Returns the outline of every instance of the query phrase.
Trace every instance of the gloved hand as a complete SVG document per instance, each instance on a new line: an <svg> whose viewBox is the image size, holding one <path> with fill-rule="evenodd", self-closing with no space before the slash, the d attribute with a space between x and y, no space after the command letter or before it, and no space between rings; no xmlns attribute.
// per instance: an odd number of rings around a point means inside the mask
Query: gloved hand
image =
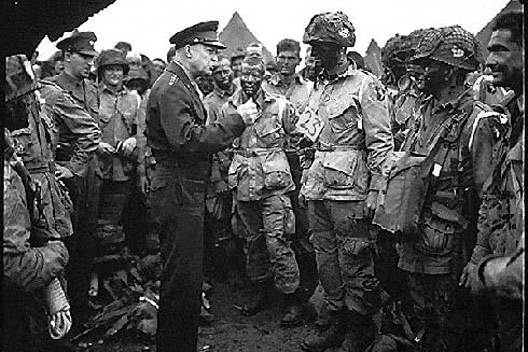
<svg viewBox="0 0 528 352"><path fill-rule="evenodd" d="M72 324L72 320L70 312L70 307L64 291L58 279L56 278L44 289L44 295L50 320L49 332L51 339L61 339L70 331Z"/></svg>
<svg viewBox="0 0 528 352"><path fill-rule="evenodd" d="M258 115L258 110L257 106L252 100L248 100L247 102L239 106L238 105L237 111L241 116L243 120L246 125L250 125L253 124L256 119Z"/></svg>

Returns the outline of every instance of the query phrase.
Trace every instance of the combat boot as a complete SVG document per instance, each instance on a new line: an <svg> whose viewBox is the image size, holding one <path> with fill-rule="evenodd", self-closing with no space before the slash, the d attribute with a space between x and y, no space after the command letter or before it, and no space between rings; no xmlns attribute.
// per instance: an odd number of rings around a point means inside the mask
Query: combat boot
<svg viewBox="0 0 528 352"><path fill-rule="evenodd" d="M301 347L304 351L313 352L322 352L329 348L339 346L343 342L346 329L346 312L342 310L340 311L332 311L330 314L329 325L327 329L317 335L308 337L302 342Z"/></svg>
<svg viewBox="0 0 528 352"><path fill-rule="evenodd" d="M296 327L301 325L303 319L304 307L302 303L296 298L295 293L290 295L285 295L285 299L286 307L285 313L280 321L280 327Z"/></svg>
<svg viewBox="0 0 528 352"><path fill-rule="evenodd" d="M253 293L249 302L240 308L241 313L246 316L252 316L263 310L268 307L270 301L269 296L270 292L269 281L261 282L254 285L253 289Z"/></svg>
<svg viewBox="0 0 528 352"><path fill-rule="evenodd" d="M351 316L350 321L347 327L347 331L345 335L344 341L341 346L336 352L361 352L365 351L367 347L371 345L375 337L375 326L371 318L368 318L356 313Z"/></svg>

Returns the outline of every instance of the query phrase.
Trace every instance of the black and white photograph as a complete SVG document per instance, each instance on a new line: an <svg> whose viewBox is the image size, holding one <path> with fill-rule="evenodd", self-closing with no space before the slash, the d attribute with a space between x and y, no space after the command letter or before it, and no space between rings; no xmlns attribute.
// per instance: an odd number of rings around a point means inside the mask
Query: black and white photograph
<svg viewBox="0 0 528 352"><path fill-rule="evenodd" d="M198 2L165 0L2 0L1 49L3 60L3 266L0 352L524 352L525 288L525 125L525 73L524 0L279 1L203 0Z"/></svg>

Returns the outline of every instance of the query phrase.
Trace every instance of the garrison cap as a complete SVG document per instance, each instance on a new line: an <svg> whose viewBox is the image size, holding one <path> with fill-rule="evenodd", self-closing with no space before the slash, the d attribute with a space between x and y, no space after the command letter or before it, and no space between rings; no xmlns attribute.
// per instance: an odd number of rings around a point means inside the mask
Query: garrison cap
<svg viewBox="0 0 528 352"><path fill-rule="evenodd" d="M303 42L310 45L317 42L333 43L345 47L352 47L355 43L355 31L354 27L346 15L342 11L336 12L328 12L316 15L311 19L305 30L303 37Z"/></svg>
<svg viewBox="0 0 528 352"><path fill-rule="evenodd" d="M5 68L6 79L5 94L5 100L6 102L10 101L39 88L39 85L30 63L24 54L5 57Z"/></svg>
<svg viewBox="0 0 528 352"><path fill-rule="evenodd" d="M219 22L217 21L210 21L206 22L201 22L174 34L169 41L171 44L175 44L175 48L178 49L190 44L202 44L215 47L221 49L226 49L225 45L219 41L217 30Z"/></svg>
<svg viewBox="0 0 528 352"><path fill-rule="evenodd" d="M472 71L477 69L481 60L481 54L478 42L472 34L458 25L434 29L430 29L424 33L418 45L414 60L419 60L424 58L428 58L443 62L449 65Z"/></svg>
<svg viewBox="0 0 528 352"><path fill-rule="evenodd" d="M99 56L97 62L97 67L98 73L102 67L113 65L117 65L122 67L124 75L128 74L129 68L129 64L124 55L122 51L114 48L114 49L103 50Z"/></svg>
<svg viewBox="0 0 528 352"><path fill-rule="evenodd" d="M96 36L93 32L82 32L74 31L70 37L64 39L57 43L56 47L61 50L66 51L76 52L85 55L96 56L97 52L94 47L94 43L98 40Z"/></svg>

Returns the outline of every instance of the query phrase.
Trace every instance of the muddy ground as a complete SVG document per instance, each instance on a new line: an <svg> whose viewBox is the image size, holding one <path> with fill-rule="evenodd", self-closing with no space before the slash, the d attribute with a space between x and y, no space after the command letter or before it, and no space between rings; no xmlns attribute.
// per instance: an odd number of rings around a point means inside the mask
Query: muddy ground
<svg viewBox="0 0 528 352"><path fill-rule="evenodd" d="M303 325L295 328L281 328L278 323L281 317L282 305L278 302L274 305L252 317L244 317L233 305L242 303L247 296L247 292L241 289L236 289L223 282L213 282L213 287L209 294L209 299L215 319L210 326L200 328L198 350L204 352L246 352L250 351L269 352L286 352L301 351L300 344L305 337L315 333L314 321L316 317L316 312L322 304L322 292L319 286L307 307ZM96 334L87 339L75 342L81 351L94 352L128 351L133 352L156 351L153 341L143 336L134 336L125 334L103 341Z"/></svg>

